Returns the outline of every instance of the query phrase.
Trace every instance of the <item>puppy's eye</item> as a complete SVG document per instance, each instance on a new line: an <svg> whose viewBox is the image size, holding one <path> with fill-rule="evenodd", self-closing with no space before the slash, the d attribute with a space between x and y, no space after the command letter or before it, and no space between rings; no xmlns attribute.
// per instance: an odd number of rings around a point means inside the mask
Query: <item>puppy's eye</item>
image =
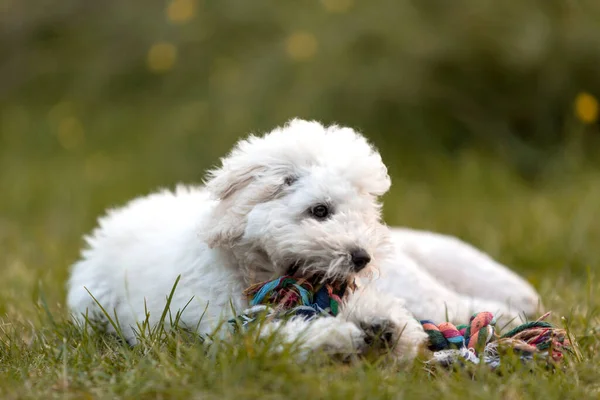
<svg viewBox="0 0 600 400"><path fill-rule="evenodd" d="M328 217L330 213L329 209L326 205L320 204L311 208L310 211L311 215L318 219L324 219Z"/></svg>
<svg viewBox="0 0 600 400"><path fill-rule="evenodd" d="M295 176L289 176L284 179L284 184L288 186L290 186L296 182L298 178Z"/></svg>

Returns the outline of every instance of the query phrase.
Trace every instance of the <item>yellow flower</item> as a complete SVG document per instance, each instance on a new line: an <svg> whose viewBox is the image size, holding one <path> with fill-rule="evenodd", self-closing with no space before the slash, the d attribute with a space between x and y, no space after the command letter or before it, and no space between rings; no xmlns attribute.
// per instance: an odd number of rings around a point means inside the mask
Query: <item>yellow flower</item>
<svg viewBox="0 0 600 400"><path fill-rule="evenodd" d="M316 53L318 46L317 40L313 34L306 32L296 32L287 38L286 45L286 50L288 54L292 59L300 61L303 60L307 60L313 57Z"/></svg>
<svg viewBox="0 0 600 400"><path fill-rule="evenodd" d="M193 19L196 13L196 7L197 5L196 0L174 0L167 6L167 17L169 21L175 24L183 24L188 22Z"/></svg>
<svg viewBox="0 0 600 400"><path fill-rule="evenodd" d="M177 55L177 48L173 44L166 42L158 42L151 47L148 53L147 61L149 69L153 72L158 73L163 73L172 69L176 61Z"/></svg>
<svg viewBox="0 0 600 400"><path fill-rule="evenodd" d="M597 121L598 117L599 108L598 101L594 96L585 92L583 92L578 94L575 100L575 113L578 119L587 124L593 123Z"/></svg>

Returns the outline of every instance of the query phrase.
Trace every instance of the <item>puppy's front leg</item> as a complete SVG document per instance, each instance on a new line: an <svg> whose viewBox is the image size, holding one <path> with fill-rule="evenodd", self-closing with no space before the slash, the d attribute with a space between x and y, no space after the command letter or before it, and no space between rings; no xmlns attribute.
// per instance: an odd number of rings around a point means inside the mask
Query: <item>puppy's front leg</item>
<svg viewBox="0 0 600 400"><path fill-rule="evenodd" d="M408 360L412 360L426 342L428 337L421 325L405 307L403 300L391 296L376 292L367 287L357 290L348 296L338 317L343 321L352 322L364 332L366 342L380 350L390 349L397 357Z"/></svg>
<svg viewBox="0 0 600 400"><path fill-rule="evenodd" d="M364 350L366 344L364 331L360 329L354 323L331 317L322 317L312 320L306 320L302 318L296 318L286 321L275 321L265 324L261 332L261 337L267 337L275 333L279 339L286 343L296 343L299 347L299 354L300 359L305 359L314 351L324 352L330 355L339 356L345 359L351 356L359 354Z"/></svg>

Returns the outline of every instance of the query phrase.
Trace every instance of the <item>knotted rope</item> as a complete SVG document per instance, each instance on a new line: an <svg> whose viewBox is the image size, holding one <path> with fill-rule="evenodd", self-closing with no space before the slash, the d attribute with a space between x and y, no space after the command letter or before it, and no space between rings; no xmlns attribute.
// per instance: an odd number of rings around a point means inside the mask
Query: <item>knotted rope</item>
<svg viewBox="0 0 600 400"><path fill-rule="evenodd" d="M429 337L429 349L434 353L431 361L447 366L463 360L477 364L482 361L495 369L500 363L500 353L511 351L519 356L524 362L538 356L555 363L562 361L565 353L573 353L573 348L566 331L555 327L550 323L543 321L550 313L545 314L537 320L525 323L502 335L496 333L496 320L491 312L483 312L472 315L469 325L461 325L457 327L447 321L438 325L428 320L420 321Z"/></svg>
<svg viewBox="0 0 600 400"><path fill-rule="evenodd" d="M531 360L535 357L542 357L553 363L561 362L565 354L573 352L573 347L566 331L555 327L543 320L551 313L545 314L537 320L525 323L502 335L496 333L496 319L491 312L481 312L473 315L468 324L456 326L449 322L445 322L438 325L428 319L420 321L429 338L428 348L433 352L433 357L430 361L446 366L467 362L475 364L482 362L494 368L500 365L500 355L509 352L517 353L522 361ZM334 317L338 314L341 300L348 287L334 287L329 284L313 285L307 281L289 276L283 276L276 279L255 284L246 289L244 293L249 299L250 308L241 315L229 321L236 328L243 327L255 321L260 314L266 314L267 319L278 319L288 317L299 317L309 320L320 317Z"/></svg>

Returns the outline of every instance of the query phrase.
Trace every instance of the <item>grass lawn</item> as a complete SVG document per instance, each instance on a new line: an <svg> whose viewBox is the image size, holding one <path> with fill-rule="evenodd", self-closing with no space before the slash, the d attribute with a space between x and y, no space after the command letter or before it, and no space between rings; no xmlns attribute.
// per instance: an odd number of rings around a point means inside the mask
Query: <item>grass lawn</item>
<svg viewBox="0 0 600 400"><path fill-rule="evenodd" d="M177 149L167 149L165 157L157 157L161 144L131 145L126 151L98 142L81 151L63 136L60 148L49 139L40 140L39 147L8 133L0 146L0 380L0 398L157 398L233 399L254 398L329 398L336 399L370 398L526 399L600 398L599 288L596 271L600 261L600 170L574 163L568 156L556 161L535 185L523 181L501 163L469 151L452 160L436 155L424 155L420 163L405 163L386 152L383 159L390 160L393 189L385 198L386 222L454 234L473 243L517 269L542 292L546 310L553 311L550 321L562 325L562 317L579 340L584 359L582 363L565 363L564 370L548 371L540 368L533 371L517 366L501 375L479 367L470 373L463 371L428 373L421 359L413 367L398 366L386 358L343 365L316 357L301 365L293 363L289 354L274 356L268 353L269 344L255 344L249 335L234 344L221 343L210 346L178 336L164 341L149 340L132 350L108 338L85 336L68 324L64 301L68 265L76 259L82 235L92 228L95 218L103 209L163 185L173 185L180 179L199 180L201 170L216 159L177 158Z"/></svg>

